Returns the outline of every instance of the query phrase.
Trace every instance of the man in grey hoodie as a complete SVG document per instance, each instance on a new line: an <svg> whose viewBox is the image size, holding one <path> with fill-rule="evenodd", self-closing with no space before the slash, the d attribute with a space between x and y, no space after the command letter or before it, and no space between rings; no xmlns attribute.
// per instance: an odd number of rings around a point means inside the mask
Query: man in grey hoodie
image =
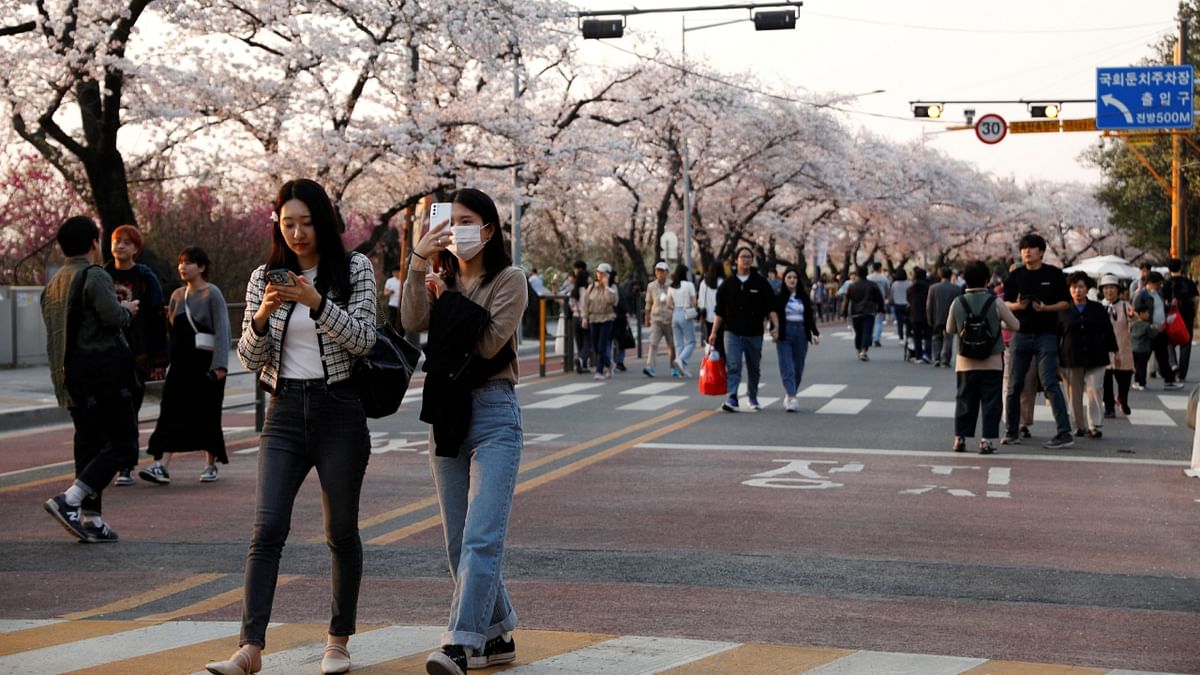
<svg viewBox="0 0 1200 675"><path fill-rule="evenodd" d="M935 367L952 367L951 359L953 355L953 335L947 335L944 329L953 302L962 293L962 289L952 281L952 270L944 266L939 272L940 281L930 288L927 300L927 316L932 329L932 352Z"/></svg>

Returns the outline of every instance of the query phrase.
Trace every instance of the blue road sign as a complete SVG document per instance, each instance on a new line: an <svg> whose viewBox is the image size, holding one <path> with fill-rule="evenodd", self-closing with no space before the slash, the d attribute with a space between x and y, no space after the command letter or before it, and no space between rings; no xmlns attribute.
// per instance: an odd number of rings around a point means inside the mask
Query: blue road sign
<svg viewBox="0 0 1200 675"><path fill-rule="evenodd" d="M1192 129L1193 122L1194 66L1190 65L1176 66L1097 68L1096 128L1118 130L1143 129Z"/></svg>

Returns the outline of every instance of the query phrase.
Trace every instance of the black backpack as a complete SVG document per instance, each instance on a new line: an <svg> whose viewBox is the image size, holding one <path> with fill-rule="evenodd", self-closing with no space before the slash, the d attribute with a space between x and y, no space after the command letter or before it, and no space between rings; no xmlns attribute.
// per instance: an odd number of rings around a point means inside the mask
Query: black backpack
<svg viewBox="0 0 1200 675"><path fill-rule="evenodd" d="M958 331L959 347L959 354L967 358L978 360L986 359L992 354L997 337L992 330L990 318L990 311L996 299L994 295L989 294L978 314L972 312L970 305L966 300L966 296L962 296L958 299L964 310L965 318Z"/></svg>

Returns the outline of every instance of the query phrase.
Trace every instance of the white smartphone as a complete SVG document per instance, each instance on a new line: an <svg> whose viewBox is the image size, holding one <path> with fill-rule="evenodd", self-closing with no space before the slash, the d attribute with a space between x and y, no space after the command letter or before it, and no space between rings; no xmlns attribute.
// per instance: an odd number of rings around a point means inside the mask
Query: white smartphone
<svg viewBox="0 0 1200 675"><path fill-rule="evenodd" d="M446 202L436 202L431 205L429 229L432 230L449 222L451 218L452 203Z"/></svg>

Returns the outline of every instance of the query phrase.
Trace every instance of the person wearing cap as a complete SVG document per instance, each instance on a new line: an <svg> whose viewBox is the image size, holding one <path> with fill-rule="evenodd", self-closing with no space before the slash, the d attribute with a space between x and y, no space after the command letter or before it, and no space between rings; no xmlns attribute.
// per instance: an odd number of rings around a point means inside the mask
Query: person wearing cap
<svg viewBox="0 0 1200 675"><path fill-rule="evenodd" d="M1118 348L1110 354L1110 364L1104 373L1103 390L1104 417L1113 419L1118 403L1124 415L1129 415L1128 395L1134 368L1130 331L1130 320L1134 315L1133 307L1130 303L1120 298L1120 281L1113 275L1103 275L1099 281L1099 288L1102 295L1101 304L1107 310ZM1116 384L1116 391L1114 397L1114 380Z"/></svg>
<svg viewBox="0 0 1200 675"><path fill-rule="evenodd" d="M1110 363L1110 354L1117 349L1116 339L1106 310L1101 304L1087 298L1091 280L1084 271L1071 272L1067 280L1072 305L1060 313L1062 332L1060 347L1060 365L1065 380L1077 437L1101 438L1102 421L1099 390L1096 379Z"/></svg>
<svg viewBox="0 0 1200 675"><path fill-rule="evenodd" d="M615 320L618 295L616 287L611 284L612 268L607 262L597 265L595 279L580 296L580 317L582 327L590 333L592 344L592 352L595 356L595 379L602 380L612 377L611 348L612 329Z"/></svg>
<svg viewBox="0 0 1200 675"><path fill-rule="evenodd" d="M650 342L643 371L646 376L655 377L655 365L659 342L665 338L669 353L669 361L673 364L676 358L676 349L673 337L672 320L672 311L669 305L670 288L667 279L669 267L665 261L658 261L654 268L655 280L648 284L645 298L644 325L651 329ZM682 373L672 364L672 376L679 377Z"/></svg>

